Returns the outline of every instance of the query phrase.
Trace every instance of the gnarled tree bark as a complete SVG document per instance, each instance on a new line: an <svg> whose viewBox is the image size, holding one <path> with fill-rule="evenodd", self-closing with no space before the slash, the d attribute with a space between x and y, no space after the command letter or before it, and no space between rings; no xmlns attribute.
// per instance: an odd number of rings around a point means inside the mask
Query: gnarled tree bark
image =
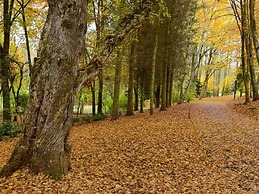
<svg viewBox="0 0 259 194"><path fill-rule="evenodd" d="M74 83L77 78L77 71L79 60L84 44L84 38L87 18L87 0L61 1L57 0L53 0L49 2L49 11L42 35L40 51L37 61L33 68L32 75L32 81L30 87L30 96L27 109L25 115L25 127L23 135L20 141L16 146L9 161L4 167L1 173L3 175L10 175L16 170L25 166L29 166L31 171L36 173L43 172L52 176L53 178L60 179L62 175L67 173L70 168L70 149L68 143L68 136L71 126L72 111L75 94Z"/></svg>

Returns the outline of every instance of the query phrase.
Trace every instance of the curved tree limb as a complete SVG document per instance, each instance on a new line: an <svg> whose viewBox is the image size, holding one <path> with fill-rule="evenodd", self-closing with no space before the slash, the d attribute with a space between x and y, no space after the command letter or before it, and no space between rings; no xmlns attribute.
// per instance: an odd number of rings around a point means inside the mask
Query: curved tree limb
<svg viewBox="0 0 259 194"><path fill-rule="evenodd" d="M75 87L76 91L79 91L83 84L88 80L89 80L98 75L99 72L103 67L105 63L114 50L127 36L131 30L139 26L142 22L148 15L150 12L152 8L152 1L150 0L144 0L139 4L138 8L135 9L133 13L129 14L128 14L123 18L121 22L112 34L106 36L104 43L90 61L85 69L78 72L77 82L76 80Z"/></svg>

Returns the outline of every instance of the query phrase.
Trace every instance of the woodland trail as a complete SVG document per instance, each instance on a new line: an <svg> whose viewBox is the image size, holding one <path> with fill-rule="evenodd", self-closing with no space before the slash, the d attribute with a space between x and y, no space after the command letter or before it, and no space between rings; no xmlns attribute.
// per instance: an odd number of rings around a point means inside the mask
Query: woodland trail
<svg viewBox="0 0 259 194"><path fill-rule="evenodd" d="M56 182L42 175L33 176L26 170L17 172L12 176L5 179L0 179L0 193L87 193L91 194L98 193L124 193L177 193L191 193L195 194L208 193L231 193L236 194L249 193L254 194L259 193L259 127L257 121L250 118L232 109L228 98L212 98L174 106L163 112L155 111L155 115L150 117L147 112L143 114L137 114L132 117L122 117L118 120L114 121L107 120L74 127L71 134L72 152L72 170L62 181ZM0 168L10 155L16 139L0 142Z"/></svg>

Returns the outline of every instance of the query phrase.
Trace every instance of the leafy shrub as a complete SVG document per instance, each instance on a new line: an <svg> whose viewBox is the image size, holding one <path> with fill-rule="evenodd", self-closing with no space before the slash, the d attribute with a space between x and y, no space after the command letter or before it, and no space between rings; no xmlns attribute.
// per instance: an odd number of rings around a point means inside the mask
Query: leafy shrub
<svg viewBox="0 0 259 194"><path fill-rule="evenodd" d="M82 116L84 117L80 117L82 118L80 119L82 123L89 123L93 121L92 117L94 116Z"/></svg>
<svg viewBox="0 0 259 194"><path fill-rule="evenodd" d="M120 95L119 100L119 108L120 106L119 111L121 113L126 112L127 108L128 100L128 98L125 94L121 94L123 95Z"/></svg>
<svg viewBox="0 0 259 194"><path fill-rule="evenodd" d="M95 121L103 120L108 117L107 116L106 114L99 114L94 116L90 115L79 117L74 117L73 119L73 123L89 123Z"/></svg>
<svg viewBox="0 0 259 194"><path fill-rule="evenodd" d="M194 100L195 96L195 91L191 91L187 94L186 99L186 101L189 102L193 100Z"/></svg>
<svg viewBox="0 0 259 194"><path fill-rule="evenodd" d="M80 122L80 118L78 117L73 117L73 124L76 123Z"/></svg>
<svg viewBox="0 0 259 194"><path fill-rule="evenodd" d="M93 121L97 121L106 119L107 117L107 115L103 114L98 114L94 116L93 117Z"/></svg>
<svg viewBox="0 0 259 194"><path fill-rule="evenodd" d="M177 90L173 90L172 95L172 100L174 104L175 102L178 103L180 101L179 94Z"/></svg>
<svg viewBox="0 0 259 194"><path fill-rule="evenodd" d="M103 99L103 104L105 105L104 108L104 112L108 114L111 114L112 113L112 109L113 101L110 97L107 97Z"/></svg>
<svg viewBox="0 0 259 194"><path fill-rule="evenodd" d="M28 97L29 99L29 94L25 93L23 93L19 95L19 99L20 107L18 107L22 110L20 111L24 111L27 105Z"/></svg>
<svg viewBox="0 0 259 194"><path fill-rule="evenodd" d="M121 113L126 112L127 108L128 101L128 97L123 93L124 94L120 94L119 101L119 112ZM105 105L104 110L105 113L110 114L112 113L113 104L113 100L112 98L107 96L107 97L103 99L103 104Z"/></svg>
<svg viewBox="0 0 259 194"><path fill-rule="evenodd" d="M21 126L15 125L14 126L11 122L7 121L9 122L5 122L1 125L3 126L0 126L0 140L2 140L6 137L14 137L19 133L21 132Z"/></svg>

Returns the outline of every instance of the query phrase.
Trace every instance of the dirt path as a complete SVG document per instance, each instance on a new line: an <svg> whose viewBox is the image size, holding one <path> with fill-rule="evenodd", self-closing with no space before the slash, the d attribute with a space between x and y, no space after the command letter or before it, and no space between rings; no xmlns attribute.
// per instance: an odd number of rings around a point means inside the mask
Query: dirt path
<svg viewBox="0 0 259 194"><path fill-rule="evenodd" d="M220 98L214 98L175 106L164 112L156 111L154 116L150 117L147 113L129 117L123 117L115 121L105 120L74 128L71 135L71 142L73 147L72 156L72 170L61 182L55 182L42 175L33 176L26 171L21 171L6 179L0 179L0 193L10 193L14 191L18 193L118 193L190 193L196 194L205 193L231 193L236 194L249 193L254 194L259 193L259 127L257 122L233 110ZM0 142L0 166L9 156L15 140L10 140L5 142Z"/></svg>

